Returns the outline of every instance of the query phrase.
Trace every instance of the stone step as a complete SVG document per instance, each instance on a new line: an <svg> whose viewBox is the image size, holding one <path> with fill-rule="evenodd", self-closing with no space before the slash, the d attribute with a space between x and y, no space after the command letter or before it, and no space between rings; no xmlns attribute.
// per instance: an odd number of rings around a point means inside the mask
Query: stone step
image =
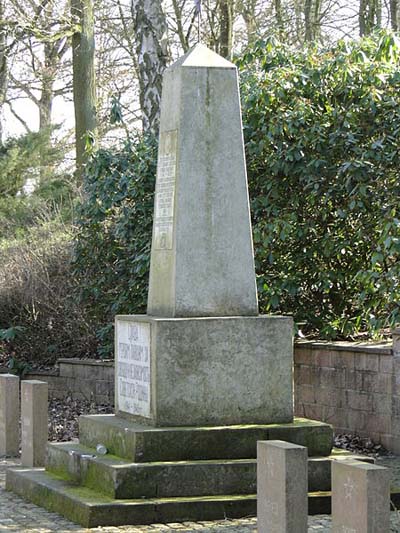
<svg viewBox="0 0 400 533"><path fill-rule="evenodd" d="M86 527L111 526L177 522L197 520L214 520L226 518L238 518L256 515L256 495L228 495L176 498L113 500L90 489L79 487L68 481L39 469L16 468L7 470L6 489L14 492L24 498L53 512L59 513L69 519ZM326 492L309 493L309 506L308 511L309 515L331 513L331 492ZM400 490L391 490L391 500L396 507L400 502Z"/></svg>
<svg viewBox="0 0 400 533"><path fill-rule="evenodd" d="M92 489L99 490L110 497L119 499L136 498L150 498L196 496L232 494L251 494L256 492L256 459L213 460L137 463L133 463L108 455L97 455L95 450L73 442L71 443L48 443L48 449L46 470ZM331 459L358 459L373 462L371 459L346 453L341 450L334 450L333 454L327 457L309 458L309 491L330 491L330 481Z"/></svg>
<svg viewBox="0 0 400 533"><path fill-rule="evenodd" d="M283 440L308 447L309 456L325 456L331 453L333 438L332 426L322 422L299 418L295 418L293 423L256 425L194 427L179 427L157 428L133 422L115 415L86 415L79 418L79 429L80 443L93 449L100 443L105 445L110 453L136 463L159 461L176 461L218 459L251 459L256 457L256 444L258 440Z"/></svg>

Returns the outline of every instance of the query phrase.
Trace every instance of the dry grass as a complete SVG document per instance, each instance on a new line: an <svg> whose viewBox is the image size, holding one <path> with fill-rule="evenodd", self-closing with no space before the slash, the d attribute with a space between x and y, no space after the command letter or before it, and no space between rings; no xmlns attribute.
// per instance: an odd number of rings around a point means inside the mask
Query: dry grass
<svg viewBox="0 0 400 533"><path fill-rule="evenodd" d="M41 220L38 224L30 228L21 239L3 242L0 247L0 328L19 326L24 328L22 335L3 346L9 355L13 355L18 359L27 360L33 363L50 363L59 357L72 357L92 354L95 344L94 331L84 311L77 302L75 296L75 282L71 267L73 227L52 221Z"/></svg>

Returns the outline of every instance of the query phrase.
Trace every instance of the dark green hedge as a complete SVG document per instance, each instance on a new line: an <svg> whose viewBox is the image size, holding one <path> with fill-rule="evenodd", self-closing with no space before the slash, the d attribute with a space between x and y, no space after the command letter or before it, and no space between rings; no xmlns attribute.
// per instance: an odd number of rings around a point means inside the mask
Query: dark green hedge
<svg viewBox="0 0 400 533"><path fill-rule="evenodd" d="M399 205L400 183L400 96L399 45L391 34L382 34L356 43L339 43L333 50L323 51L317 49L293 52L279 43L259 43L241 60L243 110L260 301L262 310L294 314L295 318L328 337L347 336L362 330L374 331L398 319L400 297L399 276L400 226Z"/></svg>
<svg viewBox="0 0 400 533"><path fill-rule="evenodd" d="M74 271L80 282L80 298L91 310L92 316L99 324L100 355L109 355L112 351L112 328L114 315L120 313L144 313L146 308L152 225L153 199L155 184L157 149L157 144L154 138L148 137L134 142L127 142L120 151L99 150L89 163L86 176L84 202L81 207L78 231L75 248Z"/></svg>

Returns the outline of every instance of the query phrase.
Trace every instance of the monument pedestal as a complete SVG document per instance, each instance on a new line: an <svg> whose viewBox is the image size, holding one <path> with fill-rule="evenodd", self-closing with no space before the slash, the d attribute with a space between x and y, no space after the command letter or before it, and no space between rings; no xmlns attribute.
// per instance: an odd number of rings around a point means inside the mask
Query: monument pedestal
<svg viewBox="0 0 400 533"><path fill-rule="evenodd" d="M115 337L116 369L115 373L116 409L117 414L160 427L175 426L212 426L219 425L284 423L293 421L293 395L292 378L293 356L291 318L274 316L240 317L162 318L143 315L116 316Z"/></svg>
<svg viewBox="0 0 400 533"><path fill-rule="evenodd" d="M258 440L281 439L309 447L309 514L329 513L330 499L330 490L330 477L332 430L328 424L298 418L289 424L177 427L159 428L140 424L115 415L88 415L80 418L80 443L49 443L46 469L15 468L7 470L6 489L86 527L110 526L224 519L256 515L256 448ZM106 446L109 454L97 455L96 446L100 443Z"/></svg>

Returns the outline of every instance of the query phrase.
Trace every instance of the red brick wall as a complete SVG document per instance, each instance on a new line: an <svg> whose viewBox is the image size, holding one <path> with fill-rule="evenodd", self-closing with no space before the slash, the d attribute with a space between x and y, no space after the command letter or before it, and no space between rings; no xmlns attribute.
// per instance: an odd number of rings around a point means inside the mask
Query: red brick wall
<svg viewBox="0 0 400 533"><path fill-rule="evenodd" d="M370 345L359 345L347 343L330 344L324 343L308 343L302 342L295 345L294 384L295 415L331 423L338 434L344 432L367 436L393 450L392 412L394 406L393 387L395 380L392 348L390 344Z"/></svg>

